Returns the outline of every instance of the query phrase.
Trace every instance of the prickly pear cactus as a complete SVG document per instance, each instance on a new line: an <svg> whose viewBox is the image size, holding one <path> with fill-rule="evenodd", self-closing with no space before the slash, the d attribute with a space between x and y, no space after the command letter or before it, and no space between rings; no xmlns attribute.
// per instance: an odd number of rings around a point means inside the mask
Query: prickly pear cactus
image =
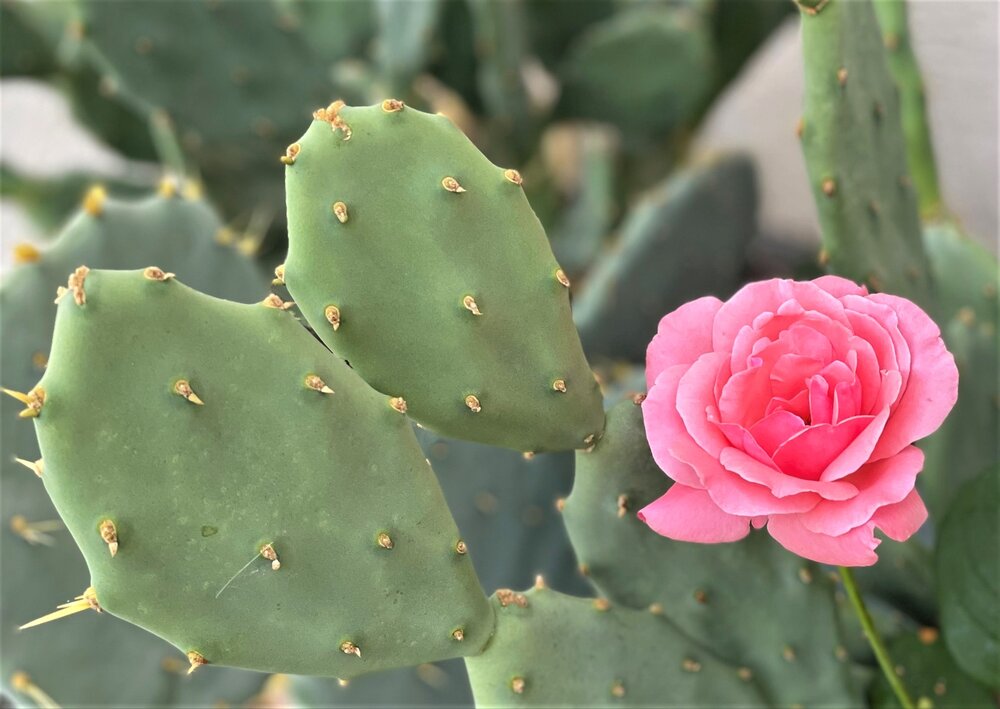
<svg viewBox="0 0 1000 709"><path fill-rule="evenodd" d="M799 0L802 17L802 35L806 85L801 130L801 141L823 232L824 258L834 272L878 290L886 290L926 304L930 302L930 274L921 239L916 193L907 165L906 147L901 124L899 95L888 68L878 24L870 0Z"/></svg>
<svg viewBox="0 0 1000 709"><path fill-rule="evenodd" d="M622 227L614 253L596 263L573 310L588 357L644 361L646 348L661 317L693 297L712 294L725 299L739 287L748 242L756 233L756 181L752 163L745 156L729 156L677 173L630 213Z"/></svg>
<svg viewBox="0 0 1000 709"><path fill-rule="evenodd" d="M492 613L430 467L424 459L406 418L310 336L276 297L248 306L212 299L186 287L161 270L76 273L61 302L49 365L34 392L43 402L35 422L45 466L42 481L87 561L92 579L85 601L162 636L187 654L194 668L205 663L347 678L366 672L477 653L492 632Z"/></svg>
<svg viewBox="0 0 1000 709"><path fill-rule="evenodd" d="M477 706L567 706L758 705L764 702L754 678L716 658L712 653L684 635L661 613L620 607L603 599L572 598L541 586L527 592L498 591L493 600L497 621L497 631L483 655L465 659Z"/></svg>
<svg viewBox="0 0 1000 709"><path fill-rule="evenodd" d="M835 614L831 580L815 565L787 552L763 534L755 534L740 543L705 545L676 542L658 536L636 517L636 512L667 490L670 481L652 459L644 433L641 407L627 400L609 411L607 433L591 453L578 453L575 486L563 509L567 527L579 559L597 588L613 602L634 608L655 607L687 634L754 678L768 703L782 706L828 702L846 705L859 704L859 697L853 690Z"/></svg>
<svg viewBox="0 0 1000 709"><path fill-rule="evenodd" d="M599 390L585 359L569 311L568 280L553 257L543 231L523 194L519 172L492 165L447 118L425 114L390 99L377 106L353 108L336 103L320 111L305 135L288 149L286 181L290 245L284 273L289 292L323 341L379 391L398 398L413 419L445 436L533 451L586 447L600 434L603 424Z"/></svg>
<svg viewBox="0 0 1000 709"><path fill-rule="evenodd" d="M4 564L19 571L0 575L0 634L0 659L3 688L18 702L39 702L24 690L35 687L63 706L76 703L144 705L171 704L209 705L217 701L240 702L257 692L263 676L222 670L211 680L201 677L185 680L183 656L153 636L114 619L93 617L18 633L15 628L63 602L88 586L87 568L47 496L40 480L14 458L33 463L40 458L31 422L17 418L21 404L5 395L0 402L0 432L4 453L0 468L2 522L0 548ZM20 252L25 262L6 274L0 293L4 330L0 346L4 386L26 393L44 374L57 309L52 301L58 287L79 264L132 269L155 262L167 270L188 273L191 282L217 295L252 302L266 293L266 282L248 258L214 241L222 225L212 207L202 200L186 199L165 185L163 194L136 200L105 199L101 190L90 191L82 209L52 244L40 253L26 248Z"/></svg>

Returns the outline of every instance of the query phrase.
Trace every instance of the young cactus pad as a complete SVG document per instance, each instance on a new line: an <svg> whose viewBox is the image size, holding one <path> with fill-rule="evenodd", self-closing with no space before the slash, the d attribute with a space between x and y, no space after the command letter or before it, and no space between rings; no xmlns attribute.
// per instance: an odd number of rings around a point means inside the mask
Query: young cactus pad
<svg viewBox="0 0 1000 709"><path fill-rule="evenodd" d="M284 275L290 293L320 337L378 391L403 399L412 418L443 435L527 451L584 448L599 436L604 424L599 390L583 354L570 314L568 280L554 259L543 230L522 191L519 173L492 165L446 117L426 114L389 99L381 105L353 108L336 103L321 111L304 136L288 150L286 181L290 244Z"/></svg>
<svg viewBox="0 0 1000 709"><path fill-rule="evenodd" d="M494 596L498 630L483 655L465 659L477 706L501 707L508 706L759 706L765 704L753 678L714 657L710 652L678 631L661 613L617 607L603 599L573 598L542 587L523 594L505 590Z"/></svg>
<svg viewBox="0 0 1000 709"><path fill-rule="evenodd" d="M158 634L189 655L193 666L207 662L270 671L343 677L478 652L492 631L493 617L441 493L406 418L329 353L272 299L257 305L239 305L207 297L171 279L156 280L144 272L95 271L85 276L85 305L66 294L60 305L49 366L40 383L46 398L35 424L45 462L44 485L87 561L97 602L104 610Z"/></svg>

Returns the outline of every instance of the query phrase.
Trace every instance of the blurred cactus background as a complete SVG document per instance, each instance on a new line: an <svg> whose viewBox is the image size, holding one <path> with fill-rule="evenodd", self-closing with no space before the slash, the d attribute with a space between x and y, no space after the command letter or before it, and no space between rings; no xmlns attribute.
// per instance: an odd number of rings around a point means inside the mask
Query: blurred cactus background
<svg viewBox="0 0 1000 709"><path fill-rule="evenodd" d="M444 706L507 704L521 699L510 658L519 655L574 684L534 695L535 704L594 703L897 707L834 576L758 538L723 547L692 547L657 537L628 513L662 493L668 481L648 456L633 395L644 390L644 350L663 314L700 295L730 296L746 281L775 276L810 278L830 271L915 300L936 317L963 376L958 406L943 429L924 443L928 463L919 483L932 517L917 539L879 549L883 561L857 574L911 694L937 707L995 706L1000 679L998 530L997 207L997 4L969 2L916 2L888 0L497 0L0 0L2 260L2 386L28 392L45 370L56 314L51 298L73 268L140 269L155 264L204 293L248 304L282 290L288 226L283 155L304 132L314 110L338 98L355 107L395 97L410 107L446 116L496 165L515 169L571 289L573 319L608 408L608 439L592 456L566 451L533 455L417 431L486 592L525 587L539 614L534 630L559 639L549 648L515 622L502 627L484 655L338 680L209 667L187 677L188 660L168 643L115 617L90 613L21 633L15 629L89 586L87 566L40 483L36 436L11 399L3 400L0 657L4 698L15 706ZM590 687L586 663L623 662L643 667L651 684ZM604 624L626 629L635 645L583 651ZM578 623L594 594L613 601L613 613ZM685 658L666 669L649 660L659 652Z"/></svg>

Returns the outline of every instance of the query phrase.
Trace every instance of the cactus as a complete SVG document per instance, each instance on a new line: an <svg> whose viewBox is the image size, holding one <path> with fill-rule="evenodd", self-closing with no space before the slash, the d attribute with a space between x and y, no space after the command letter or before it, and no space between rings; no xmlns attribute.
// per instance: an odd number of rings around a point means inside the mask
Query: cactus
<svg viewBox="0 0 1000 709"><path fill-rule="evenodd" d="M351 707L369 706L374 707L441 707L446 706L471 707L473 700L463 662L459 659L387 671L361 677L345 682L316 677L291 676L288 689L295 706L304 708Z"/></svg>
<svg viewBox="0 0 1000 709"><path fill-rule="evenodd" d="M995 699L990 691L964 674L951 658L934 628L922 628L916 633L909 633L893 640L889 645L889 650L897 666L897 671L912 697L917 698L921 706L932 706L938 709L967 709L973 707L987 708L995 705ZM900 706L884 678L880 677L876 682L871 693L871 706L875 709L896 709Z"/></svg>
<svg viewBox="0 0 1000 709"><path fill-rule="evenodd" d="M654 604L688 636L710 648L723 660L748 669L769 704L777 705L829 703L852 705L860 700L853 690L835 614L832 583L816 565L789 554L762 534L753 534L743 542L711 546L673 542L657 535L637 518L635 512L662 494L670 482L652 459L644 433L641 408L628 400L609 411L606 434L591 453L578 452L575 484L563 511L571 541L594 584L614 603L641 609Z"/></svg>
<svg viewBox="0 0 1000 709"><path fill-rule="evenodd" d="M378 23L378 36L376 52L376 61L379 67L385 89L390 92L402 95L429 59L428 52L430 40L436 29L443 2L439 0L424 0L420 2L408 2L404 0L375 0Z"/></svg>
<svg viewBox="0 0 1000 709"><path fill-rule="evenodd" d="M678 631L671 622L659 613L620 607L603 599L573 598L541 586L522 594L506 590L495 593L493 602L497 618L497 631L483 655L465 659L477 706L654 706L666 703L681 705L705 704L719 706L761 704L762 698L754 679L735 666L728 665Z"/></svg>
<svg viewBox="0 0 1000 709"><path fill-rule="evenodd" d="M824 257L833 271L878 290L887 290L927 305L930 301L930 272L922 246L916 195L907 166L906 148L901 127L899 96L889 72L871 0L799 0L802 17L802 34L806 84L801 132L801 141L823 232Z"/></svg>
<svg viewBox="0 0 1000 709"><path fill-rule="evenodd" d="M148 270L135 272L94 271L76 279L61 302L49 365L34 392L44 392L36 428L45 463L44 484L88 563L92 582L87 601L157 634L187 653L193 668L204 663L348 678L365 672L475 653L490 636L493 619L443 497L406 421L389 399L372 391L301 328L275 296L251 307L215 300L183 286L168 274ZM220 436L234 445L216 446Z"/></svg>
<svg viewBox="0 0 1000 709"><path fill-rule="evenodd" d="M1000 563L990 541L995 541L1000 533L997 510L1000 505L1000 472L994 465L961 488L942 523L936 553L936 567L944 637L951 654L962 669L980 681L996 689L1000 688L1000 611L995 601L1000 591Z"/></svg>
<svg viewBox="0 0 1000 709"><path fill-rule="evenodd" d="M220 672L214 681L201 677L186 682L171 667L184 660L159 640L122 622L82 617L74 627L47 627L17 634L16 627L86 586L87 570L76 548L62 526L52 524L58 517L39 480L14 459L14 455L30 463L40 458L32 426L17 418L19 403L5 396L0 407L4 457L2 464L2 558L16 572L1 575L3 599L0 647L3 669L2 685L20 702L31 698L14 685L14 677L25 677L59 703L184 704L208 705L217 700L242 701L259 689L261 676L237 671ZM259 298L266 284L249 259L214 242L222 224L206 202L162 195L131 201L104 198L101 189L90 192L84 207L52 245L40 253L24 252L31 260L8 274L0 290L0 309L5 317L2 351L4 386L27 392L42 374L49 352L56 309L51 300L68 273L83 262L96 266L135 268L154 259L166 269L188 272L193 283L220 295L251 301Z"/></svg>
<svg viewBox="0 0 1000 709"><path fill-rule="evenodd" d="M598 389L584 357L569 313L568 280L553 258L540 226L522 192L518 172L494 167L446 118L431 116L388 99L382 106L322 108L306 134L292 146L287 174L289 250L284 273L289 291L321 338L378 391L405 399L408 412L416 420L443 435L530 451L585 447L600 434L603 421Z"/></svg>
<svg viewBox="0 0 1000 709"><path fill-rule="evenodd" d="M613 252L615 256L601 260L589 276L574 310L585 350L590 358L621 358L643 362L646 346L656 330L660 317L692 297L710 294L726 298L739 286L746 246L756 231L756 185L752 164L743 156L732 156L676 174L629 214Z"/></svg>
<svg viewBox="0 0 1000 709"><path fill-rule="evenodd" d="M594 25L579 36L567 53L560 75L563 86L557 110L560 116L611 122L620 128L630 144L639 145L651 138L659 138L679 128L692 118L710 89L712 73L710 39L701 17L687 8L654 6L636 7Z"/></svg>

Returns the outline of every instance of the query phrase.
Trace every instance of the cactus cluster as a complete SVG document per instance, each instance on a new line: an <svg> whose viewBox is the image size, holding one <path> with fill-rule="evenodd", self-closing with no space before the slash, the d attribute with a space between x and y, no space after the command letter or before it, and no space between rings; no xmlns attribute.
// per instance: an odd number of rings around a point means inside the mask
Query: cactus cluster
<svg viewBox="0 0 1000 709"><path fill-rule="evenodd" d="M20 247L2 285L3 483L1 677L5 694L16 706L268 704L311 706L411 704L445 706L894 705L835 571L793 556L760 533L726 546L691 545L658 537L635 514L671 484L651 457L642 421L645 348L663 314L700 295L726 296L761 273L748 248L758 237L755 168L745 155L694 155L690 137L709 106L793 5L764 1L667 3L531 0L383 0L148 3L87 0L43 4L4 0L1 70L58 84L84 125L126 157L159 162L167 176L152 195L128 179L79 193L86 174L49 181L3 165L3 191L58 237L46 248ZM948 211L937 177L920 75L901 0L798 0L807 81L800 136L823 232L819 267L914 299L936 317L962 372L956 414L924 445L928 467L919 481L934 521L920 537L884 550L882 563L856 576L911 694L940 706L988 704L999 687L995 567L997 467L997 264Z"/></svg>

